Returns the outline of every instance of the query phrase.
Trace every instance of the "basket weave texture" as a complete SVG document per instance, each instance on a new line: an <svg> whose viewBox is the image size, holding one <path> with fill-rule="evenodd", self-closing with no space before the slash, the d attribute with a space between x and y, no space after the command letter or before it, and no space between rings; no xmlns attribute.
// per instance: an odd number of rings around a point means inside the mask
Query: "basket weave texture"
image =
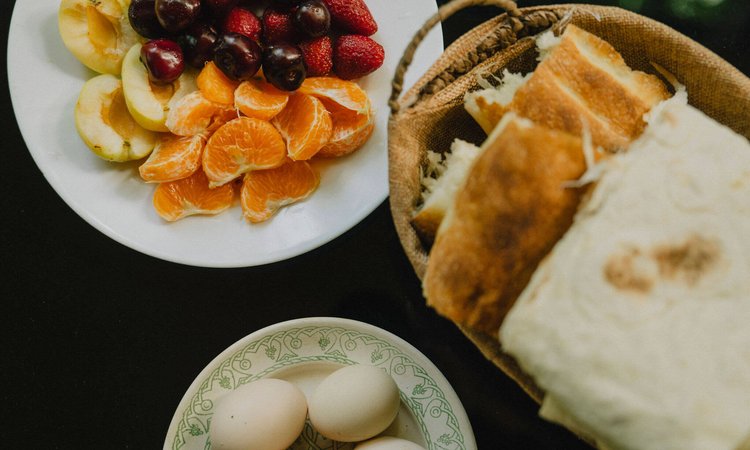
<svg viewBox="0 0 750 450"><path fill-rule="evenodd" d="M506 68L513 72L527 73L535 69L537 53L534 40L528 38L550 27L560 28L569 22L604 39L617 49L631 68L655 74L654 63L662 67L687 88L690 104L750 139L750 79L718 56L689 38L661 23L619 8L577 4L560 5L517 9L514 3L502 0L455 0L439 10L435 23L461 8L481 4L495 4L509 11L474 28L455 41L411 89L401 96L401 81L411 59L411 53L432 24L428 22L418 33L396 72L389 124L389 166L390 204L395 225L403 247L419 278L424 277L429 251L420 240L410 222L421 200L420 171L425 161L427 151L445 152L456 137L480 145L486 135L463 108L464 94L478 88L477 75L500 74ZM463 331L487 357L516 382L535 400L540 401L543 394L502 349L498 338L462 326Z"/></svg>

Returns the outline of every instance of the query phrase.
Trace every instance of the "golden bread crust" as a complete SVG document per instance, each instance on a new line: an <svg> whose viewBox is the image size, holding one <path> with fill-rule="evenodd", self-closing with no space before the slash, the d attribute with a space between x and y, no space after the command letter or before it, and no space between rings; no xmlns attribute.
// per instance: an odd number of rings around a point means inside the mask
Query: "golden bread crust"
<svg viewBox="0 0 750 450"><path fill-rule="evenodd" d="M437 232L437 230L444 217L444 210L437 208L423 208L412 218L411 223L421 240L427 245L431 245Z"/></svg>
<svg viewBox="0 0 750 450"><path fill-rule="evenodd" d="M570 226L584 190L563 188L564 182L579 178L586 169L581 139L572 135L538 126L511 121L486 149L473 166L464 187L457 195L455 206L442 226L431 251L423 286L427 302L441 314L460 324L492 334L496 333L503 318L529 280L536 267Z"/></svg>
<svg viewBox="0 0 750 450"><path fill-rule="evenodd" d="M642 132L645 126L643 115L659 102L668 98L669 94L662 82L655 76L630 69L616 50L607 42L573 25L569 25L562 37L560 43L536 69L526 84L519 89L507 109L544 126L582 136L584 129L589 129L594 144L612 152L623 149ZM486 105L487 110L485 121L496 124L502 116L503 107L490 108Z"/></svg>
<svg viewBox="0 0 750 450"><path fill-rule="evenodd" d="M472 115L485 132L489 135L505 114L510 111L509 107L501 105L495 102L489 102L483 97L480 96L476 98L476 102L478 113Z"/></svg>

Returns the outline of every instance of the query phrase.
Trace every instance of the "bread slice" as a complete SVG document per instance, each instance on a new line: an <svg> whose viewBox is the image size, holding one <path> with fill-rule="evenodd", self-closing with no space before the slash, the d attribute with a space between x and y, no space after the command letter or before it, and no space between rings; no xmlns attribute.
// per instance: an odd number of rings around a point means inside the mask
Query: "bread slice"
<svg viewBox="0 0 750 450"><path fill-rule="evenodd" d="M502 77L498 80L499 84L494 88L485 80L480 81L485 88L467 93L464 97L464 106L467 111L488 135L501 120L506 113L510 111L510 106L517 91L527 83L533 72L525 75L510 72L506 69L502 72Z"/></svg>
<svg viewBox="0 0 750 450"><path fill-rule="evenodd" d="M581 140L576 136L537 125L529 121L508 115L487 139L439 229L435 243L431 251L423 285L426 301L441 314L460 324L492 334L496 333L504 316L525 286L539 263L570 226L584 189L564 188L564 183L578 178L587 170Z"/></svg>
<svg viewBox="0 0 750 450"><path fill-rule="evenodd" d="M645 126L643 115L655 105L669 97L669 93L663 83L655 76L630 69L621 56L609 43L573 25L568 25L559 42L548 43L545 49L545 56L531 76L519 85L515 80L501 86L502 96L490 89L481 90L468 95L465 104L467 110L487 132L496 125L504 114L510 111L544 126L581 136L585 128L591 132L594 145L612 152L625 148L635 138L639 136ZM510 92L513 97L508 101Z"/></svg>
<svg viewBox="0 0 750 450"><path fill-rule="evenodd" d="M422 192L424 203L412 220L412 225L423 240L431 244L445 213L449 209L457 191L461 188L471 165L479 154L480 150L477 146L457 138L451 145L450 152L443 154L428 152L428 163L422 178L423 191Z"/></svg>

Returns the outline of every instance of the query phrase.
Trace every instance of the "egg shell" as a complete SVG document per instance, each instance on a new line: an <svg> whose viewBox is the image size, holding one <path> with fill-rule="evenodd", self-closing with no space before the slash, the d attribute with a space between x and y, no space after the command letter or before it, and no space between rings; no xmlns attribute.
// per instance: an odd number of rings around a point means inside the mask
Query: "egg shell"
<svg viewBox="0 0 750 450"><path fill-rule="evenodd" d="M424 447L410 441L394 437L384 436L365 441L359 444L354 447L354 450L425 450Z"/></svg>
<svg viewBox="0 0 750 450"><path fill-rule="evenodd" d="M324 379L314 391L309 401L309 418L316 430L329 439L344 442L355 442L369 439L386 429L396 418L400 404L400 396L398 387L392 377L377 367L366 365L353 365L337 370Z"/></svg>
<svg viewBox="0 0 750 450"><path fill-rule="evenodd" d="M285 450L297 439L304 427L307 411L306 395L292 383L277 379L261 379L240 387L218 400L210 425L211 448L225 450L245 450L252 449L275 450Z"/></svg>

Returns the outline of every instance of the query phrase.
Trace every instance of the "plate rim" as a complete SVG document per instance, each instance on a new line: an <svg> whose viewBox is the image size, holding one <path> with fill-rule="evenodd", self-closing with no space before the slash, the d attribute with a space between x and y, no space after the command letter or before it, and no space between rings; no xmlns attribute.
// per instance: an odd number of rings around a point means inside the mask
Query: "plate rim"
<svg viewBox="0 0 750 450"><path fill-rule="evenodd" d="M185 412L200 389L202 385L208 381L208 377L218 368L241 350L245 349L248 345L264 337L272 336L278 333L305 327L343 328L347 331L352 331L368 333L385 340L414 360L419 366L424 368L430 373L430 377L440 386L446 400L450 406L460 428L466 450L477 450L476 443L471 424L462 402L448 380L432 361L414 346L397 335L377 326L357 320L347 318L319 316L298 318L272 324L254 331L236 341L223 350L208 363L193 380L182 396L171 418L165 437L163 450L172 450L176 434Z"/></svg>

